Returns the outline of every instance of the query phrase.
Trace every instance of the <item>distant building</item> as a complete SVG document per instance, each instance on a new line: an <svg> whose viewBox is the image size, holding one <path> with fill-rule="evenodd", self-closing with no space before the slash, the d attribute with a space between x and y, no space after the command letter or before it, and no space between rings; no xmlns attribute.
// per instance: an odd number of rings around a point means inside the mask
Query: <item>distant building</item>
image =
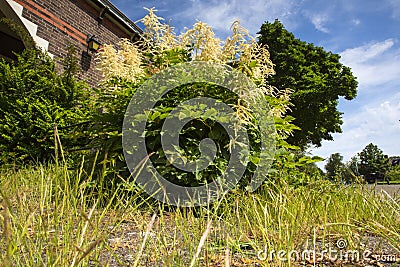
<svg viewBox="0 0 400 267"><path fill-rule="evenodd" d="M400 166L400 158L391 158L390 161L392 166Z"/></svg>
<svg viewBox="0 0 400 267"><path fill-rule="evenodd" d="M78 55L79 63L82 70L79 75L79 78L85 80L92 86L96 86L101 79L101 75L95 68L93 59L95 51L89 50L89 41L94 41L100 44L108 44L115 43L121 38L127 38L131 40L137 40L141 33L141 29L120 11L108 0L0 0L0 18L4 17L12 20L26 29L33 38L38 46L48 51L50 55L54 58L57 64L57 68L61 70L61 60L66 56L68 44L73 44L76 48ZM12 52L20 52L28 45L4 24L0 24L0 38L1 42L0 51L0 56L10 60L16 59Z"/></svg>

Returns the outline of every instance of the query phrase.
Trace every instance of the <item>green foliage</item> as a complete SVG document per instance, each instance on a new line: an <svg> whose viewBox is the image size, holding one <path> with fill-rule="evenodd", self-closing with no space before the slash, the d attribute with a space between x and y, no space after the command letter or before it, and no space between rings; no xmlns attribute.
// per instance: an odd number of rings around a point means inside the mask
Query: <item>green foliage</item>
<svg viewBox="0 0 400 267"><path fill-rule="evenodd" d="M210 167L203 171L195 173L184 172L170 164L165 156L161 143L161 130L165 119L169 116L172 109L184 101L201 96L222 100L226 104L237 104L238 96L230 91L215 85L204 83L196 83L194 84L186 84L167 93L149 113L146 119L147 125L145 134L148 154L152 154L150 159L157 170L162 176L174 183L185 186L198 186L220 175L225 169L229 160L229 153L227 147L229 143L229 138L222 126L215 121L211 120L194 119L184 127L180 135L180 145L183 149L182 154L191 159L195 159L200 156L199 142L205 138L211 138L218 144L218 150L216 158ZM124 177L129 176L123 157L121 140L124 115L130 100L144 80L135 83L127 81L122 78L116 77L107 81L103 88L97 91L96 107L101 111L95 116L93 125L88 132L92 139L90 146L99 152L98 157L102 161L97 165L103 176L107 176L106 181L113 181L118 175ZM166 64L170 66L189 61L189 55L186 51L171 49L162 53L148 54L147 59L155 64L155 68L161 67ZM152 71L148 68L149 77ZM256 135L254 130L249 134Z"/></svg>
<svg viewBox="0 0 400 267"><path fill-rule="evenodd" d="M132 97L143 82L154 74L156 69L166 65L171 66L188 61L189 55L185 50L172 49L167 51L151 53L146 54L143 64L146 76L134 81L128 80L122 77L115 76L105 81L99 89L95 89L93 100L94 109L98 111L91 118L90 126L83 131L80 135L85 136L90 140L86 147L97 153L91 155L91 161L96 164L95 169L105 183L108 184L112 183L120 177L128 177L129 173L123 156L121 139L122 135L122 128L125 112ZM159 119L155 116L152 118L159 123ZM149 136L157 133L150 130ZM159 109L160 114L168 111ZM150 67L150 62L155 65Z"/></svg>
<svg viewBox="0 0 400 267"><path fill-rule="evenodd" d="M288 139L289 143L305 148L309 144L320 146L322 140L332 140L331 133L336 133L341 132L340 126L342 123L341 114L337 109L339 97L343 97L348 100L352 99L356 96L357 82L350 69L339 62L340 56L330 52L326 52L322 47L318 47L295 38L293 34L286 30L282 24L276 19L273 23L265 22L261 27L259 39L260 43L267 46L270 53L272 62L274 62L276 75L271 76L268 80L270 84L280 89L290 88L294 90L292 96L293 109L288 114L296 118L295 124L300 127L303 131L296 131L293 136Z"/></svg>
<svg viewBox="0 0 400 267"><path fill-rule="evenodd" d="M158 172L164 177L173 183L184 186L197 186L205 184L222 175L228 164L230 155L228 150L230 138L224 128L214 120L208 119L195 119L191 121L184 127L179 136L179 142L181 149L182 155L191 160L195 160L200 157L199 142L206 138L212 139L217 145L217 155L209 167L202 171L193 173L188 172L184 172L170 164L165 156L165 152L162 147L161 140L161 130L166 117L170 117L170 111L182 102L199 96L208 97L215 99L224 100L231 99L225 102L226 104L235 102L239 98L232 92L214 85L202 83L196 83L194 84L187 84L168 92L149 115L146 132L146 144L149 153L155 152L151 159ZM192 118L197 117L196 112L187 115ZM217 114L216 110L212 108L207 111Z"/></svg>
<svg viewBox="0 0 400 267"><path fill-rule="evenodd" d="M400 169L398 165L392 163L392 161L398 157L388 158L375 144L370 143L359 153L346 163L342 163L343 157L338 153L332 154L329 159L325 167L327 171L327 177L332 180L345 182L348 183L358 183L382 181L382 180L389 181L400 181Z"/></svg>
<svg viewBox="0 0 400 267"><path fill-rule="evenodd" d="M318 156L310 157L300 150L300 148L292 145L287 142L282 138L278 138L278 144L273 165L268 174L268 183L272 185L283 184L291 185L295 187L302 186L321 180L323 173L314 163L324 160Z"/></svg>
<svg viewBox="0 0 400 267"><path fill-rule="evenodd" d="M223 174L229 162L229 137L223 127L214 120L194 119L184 127L179 136L181 154L193 161L200 156L199 145L200 141L206 138L212 139L217 145L217 154L209 167L202 171L193 173L183 171L170 164L161 145L161 130L164 122L174 107L187 100L198 97L209 97L234 106L238 100L238 96L233 92L212 84L202 83L193 83L175 88L166 94L147 115L146 140L147 151L153 164L161 175L175 184L186 186L200 186ZM100 153L96 155L100 160L98 167L106 181L110 182L121 177L129 176L122 154L121 129L127 105L139 86L143 83L146 78L137 82L131 82L119 77L115 77L106 81L103 88L97 91L97 107L100 111L94 118L94 124L88 133L92 138L91 146ZM321 171L313 164L322 159L317 157L311 158L301 153L298 147L289 144L284 140L299 128L291 123L295 119L290 116L281 117L275 116L275 126L278 133L278 154L269 176L272 182L281 179L291 184L304 185L320 177ZM251 148L250 161L241 183L242 187L247 186L257 166L259 159L261 135L254 123L247 126ZM188 54L177 49L165 50L162 54L156 53L157 60L153 60L155 54L149 54L149 62L157 62L153 68L147 68L149 77L152 70L166 65L170 66L191 60ZM289 103L287 99L265 95L272 109L280 110ZM193 113L191 117L196 117Z"/></svg>
<svg viewBox="0 0 400 267"><path fill-rule="evenodd" d="M400 181L400 166L396 165L398 166L392 166L389 170L385 175L385 179L388 181Z"/></svg>
<svg viewBox="0 0 400 267"><path fill-rule="evenodd" d="M328 178L330 179L334 179L335 176L340 175L343 168L344 168L343 157L340 153L334 153L329 157L326 165L325 166L326 173Z"/></svg>
<svg viewBox="0 0 400 267"><path fill-rule="evenodd" d="M362 182L362 178L361 178L358 170L358 166L359 162L357 157L354 157L349 161L345 163L342 162L343 158L339 153L335 153L330 156L326 165L325 164L326 173L326 177L332 181L348 183L358 183Z"/></svg>
<svg viewBox="0 0 400 267"><path fill-rule="evenodd" d="M210 167L202 172L190 173L175 168L167 159L161 145L162 125L171 110L183 101L201 96L205 96L220 100L234 108L245 126L250 137L251 148L250 159L243 181L247 183L259 164L261 152L261 134L253 117L253 111L249 99L266 99L270 105L275 121L279 151L274 169L270 174L271 180L280 179L286 180L290 183L305 184L310 180L308 171L321 174L313 164L321 159L301 155L298 146L288 144L285 140L300 128L292 124L294 117L284 114L291 108L290 97L291 91L284 88L280 90L270 86L268 75L274 74L267 49L256 43L238 23L234 23L232 36L222 45L220 40L215 37L210 27L200 22L196 23L193 30L189 30L178 38L171 31L170 25L163 25L154 14L153 10L149 10L149 15L142 19L146 27L144 41L137 46L126 41L121 41L118 49L110 45L105 45L104 50L99 56L99 65L105 77L104 86L97 92L97 108L102 111L94 117L94 123L88 133L93 139L91 143L101 161L99 167L105 180L112 180L130 176L123 162L121 143L121 128L125 111L130 99L138 88L153 75L171 66L182 63L198 60L227 64L233 68L242 72L257 83L254 92L243 92L239 102L239 97L226 89L210 84L186 84L164 95L162 100L144 116L134 119L146 119L147 127L145 132L147 151L151 161L161 175L176 184L190 186L202 185L223 173L229 161L229 142L227 134L219 124L211 120L195 119L186 125L180 134L180 146L178 150L187 158L194 159L199 158L199 142L207 137L217 143L218 152Z"/></svg>
<svg viewBox="0 0 400 267"><path fill-rule="evenodd" d="M389 162L388 157L383 154L382 150L378 148L379 147L371 143L370 142L359 154L359 173L364 176L367 180L371 180L375 179L374 177L382 178L390 166Z"/></svg>
<svg viewBox="0 0 400 267"><path fill-rule="evenodd" d="M341 181L348 183L364 183L364 181L362 177L359 172L359 161L358 157L355 156L350 159L350 161L346 162L343 167L341 173L340 177Z"/></svg>
<svg viewBox="0 0 400 267"><path fill-rule="evenodd" d="M128 178L129 174L123 157L122 148L122 128L125 112L131 98L139 85L119 78L115 78L107 82L109 86L113 85L117 86L118 90L107 91L102 88L94 90L93 107L96 112L93 112L90 119L90 123L78 134L85 137L88 141L86 146L86 150L90 150L89 158L87 167L91 168L94 163L94 169L97 173L97 177L100 175L102 179L107 176L108 178L106 182L115 180L117 175L121 175Z"/></svg>
<svg viewBox="0 0 400 267"><path fill-rule="evenodd" d="M56 72L53 60L45 53L35 48L25 50L21 55L17 55L18 59L15 63L9 63L0 58L0 147L1 155L0 162L5 163L9 162L46 161L51 159L54 154L55 142L54 135L60 134L66 147L72 146L77 140L67 137L62 131L58 132L56 128L61 129L69 125L83 121L86 115L86 106L84 100L85 84L81 82L76 82L73 77L77 69L71 65L75 64L72 58L75 50L71 47L67 59L65 72L59 76Z"/></svg>

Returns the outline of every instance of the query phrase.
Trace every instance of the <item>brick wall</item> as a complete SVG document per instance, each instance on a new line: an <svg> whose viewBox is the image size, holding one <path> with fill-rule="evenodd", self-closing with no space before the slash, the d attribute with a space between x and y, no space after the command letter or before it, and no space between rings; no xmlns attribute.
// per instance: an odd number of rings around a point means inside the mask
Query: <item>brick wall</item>
<svg viewBox="0 0 400 267"><path fill-rule="evenodd" d="M85 80L92 86L96 86L101 79L100 73L96 70L94 58L95 58L95 52L87 51L87 46L86 39L87 35L95 35L98 40L103 44L115 43L121 38L130 38L129 34L125 32L108 18L98 19L99 14L99 10L94 7L84 0L13 0L24 7L22 16L37 25L37 36L49 41L48 52L52 54L57 64L57 70L62 71L61 60L66 56L68 44L72 44L76 47L78 61L81 68L78 78Z"/></svg>

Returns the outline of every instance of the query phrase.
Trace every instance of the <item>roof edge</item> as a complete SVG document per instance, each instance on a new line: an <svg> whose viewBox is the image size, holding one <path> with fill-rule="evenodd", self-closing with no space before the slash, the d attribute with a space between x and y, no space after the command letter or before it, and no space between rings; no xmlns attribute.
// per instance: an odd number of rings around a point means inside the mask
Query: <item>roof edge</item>
<svg viewBox="0 0 400 267"><path fill-rule="evenodd" d="M123 26L129 30L139 35L143 34L143 30L139 27L130 19L113 4L108 0L87 0L93 2L102 8L107 8L108 6L108 13L112 16Z"/></svg>

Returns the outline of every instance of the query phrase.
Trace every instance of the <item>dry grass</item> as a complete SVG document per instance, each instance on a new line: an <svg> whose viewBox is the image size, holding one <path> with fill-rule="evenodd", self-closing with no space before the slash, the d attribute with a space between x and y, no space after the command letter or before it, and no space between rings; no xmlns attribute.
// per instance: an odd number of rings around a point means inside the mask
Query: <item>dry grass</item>
<svg viewBox="0 0 400 267"><path fill-rule="evenodd" d="M237 266L260 265L285 266L290 263L277 261L270 262L257 258L257 252L264 250L265 246L272 249L288 251L304 247L307 243L334 244L340 237L347 241L349 249L364 249L363 238L367 237L382 241L382 248L390 247L392 253L400 250L400 216L399 199L376 194L358 186L349 187L322 181L303 187L293 188L284 184L274 187L263 187L258 193L252 194L238 190L230 193L218 204L196 209L172 208L145 198L139 191L125 191L118 187L112 192L103 191L108 197L96 195L90 180L79 181L79 172L68 171L63 167L51 167L28 168L17 171L3 170L0 175L1 206L0 211L0 248L3 266L187 266Z"/></svg>

